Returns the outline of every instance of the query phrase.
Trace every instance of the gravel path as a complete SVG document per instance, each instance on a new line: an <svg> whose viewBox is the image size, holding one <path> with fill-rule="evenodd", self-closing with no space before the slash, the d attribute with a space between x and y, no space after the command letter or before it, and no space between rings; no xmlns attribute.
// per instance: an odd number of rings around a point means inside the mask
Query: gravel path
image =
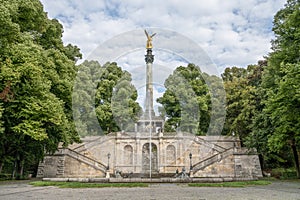
<svg viewBox="0 0 300 200"><path fill-rule="evenodd" d="M238 199L265 200L295 200L300 199L300 181L283 182L281 181L275 181L271 185L263 186L256 186L243 188L201 187L189 187L183 184L179 185L173 184L153 184L146 188L92 188L70 189L69 188L63 189L51 186L49 187L34 187L25 182L18 183L2 184L0 186L0 200L21 199L30 200L35 199L42 200L81 199L118 200L124 200L128 199L133 200L158 200L162 199L171 200L212 200L216 199L221 200L233 200Z"/></svg>

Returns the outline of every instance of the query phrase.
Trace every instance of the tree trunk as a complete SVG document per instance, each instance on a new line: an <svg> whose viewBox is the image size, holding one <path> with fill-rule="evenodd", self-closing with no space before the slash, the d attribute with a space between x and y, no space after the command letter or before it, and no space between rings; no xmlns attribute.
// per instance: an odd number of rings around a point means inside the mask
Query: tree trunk
<svg viewBox="0 0 300 200"><path fill-rule="evenodd" d="M257 155L259 156L260 165L261 167L261 171L264 172L264 167L265 169L264 164L265 166L264 158L262 154Z"/></svg>
<svg viewBox="0 0 300 200"><path fill-rule="evenodd" d="M15 160L12 174L12 179L16 178L15 177L16 172L17 162Z"/></svg>
<svg viewBox="0 0 300 200"><path fill-rule="evenodd" d="M0 174L1 174L3 167L4 163L2 162L0 162Z"/></svg>
<svg viewBox="0 0 300 200"><path fill-rule="evenodd" d="M296 171L297 173L297 178L300 178L300 174L299 159L297 149L295 142L295 140L293 140L291 146L294 158Z"/></svg>
<svg viewBox="0 0 300 200"><path fill-rule="evenodd" d="M23 168L24 164L23 166L23 160L18 160L17 163L17 168L16 166L17 170L17 174L16 179L20 180L21 179L23 178Z"/></svg>

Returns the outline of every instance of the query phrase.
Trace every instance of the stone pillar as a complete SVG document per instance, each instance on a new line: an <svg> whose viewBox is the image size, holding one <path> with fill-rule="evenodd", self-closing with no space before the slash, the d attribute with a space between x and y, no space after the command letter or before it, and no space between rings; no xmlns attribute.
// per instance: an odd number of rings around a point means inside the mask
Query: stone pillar
<svg viewBox="0 0 300 200"><path fill-rule="evenodd" d="M135 124L135 133L139 132L138 131L138 126L136 122Z"/></svg>
<svg viewBox="0 0 300 200"><path fill-rule="evenodd" d="M154 59L154 55L152 55L152 48L148 48L147 50L147 54L145 55L146 69L146 97L145 108L145 112L144 114L146 119L149 118L149 115L153 116L154 118L155 114L153 107L153 85L152 70L152 66Z"/></svg>
<svg viewBox="0 0 300 200"><path fill-rule="evenodd" d="M115 141L114 158L113 160L114 162L112 166L114 166L113 171L114 173L115 171L116 170L122 170L118 167L123 164L123 156L121 146L121 144L118 136L117 136Z"/></svg>
<svg viewBox="0 0 300 200"><path fill-rule="evenodd" d="M135 165L134 172L137 173L141 173L142 169L142 160L141 151L142 153L141 146L140 137L141 136L137 135L136 140L135 156L135 160L134 167Z"/></svg>
<svg viewBox="0 0 300 200"><path fill-rule="evenodd" d="M163 160L162 160L164 156L163 157L163 152L164 148L163 147L163 143L162 138L159 138L158 141L158 168L161 173L163 169Z"/></svg>
<svg viewBox="0 0 300 200"><path fill-rule="evenodd" d="M110 172L108 171L106 171L106 177L104 178L110 178Z"/></svg>
<svg viewBox="0 0 300 200"><path fill-rule="evenodd" d="M179 160L179 165L184 165L185 164L184 161L184 151L183 147L184 149L182 142L182 140L179 140L178 143L178 154L180 159Z"/></svg>

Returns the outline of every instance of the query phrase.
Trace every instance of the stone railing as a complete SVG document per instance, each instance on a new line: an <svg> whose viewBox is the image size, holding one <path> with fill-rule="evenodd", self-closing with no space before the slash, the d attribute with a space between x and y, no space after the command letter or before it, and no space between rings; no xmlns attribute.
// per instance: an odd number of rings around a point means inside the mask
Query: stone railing
<svg viewBox="0 0 300 200"><path fill-rule="evenodd" d="M75 151L71 149L64 149L64 151L65 155L69 156L73 158L90 166L105 173L107 168L108 167L104 164L98 161L86 156Z"/></svg>
<svg viewBox="0 0 300 200"><path fill-rule="evenodd" d="M209 141L205 140L204 139L199 137L195 137L194 142L200 144L202 144L208 146L213 149L214 149L219 152L222 152L226 150L227 149L219 145L213 143Z"/></svg>
<svg viewBox="0 0 300 200"><path fill-rule="evenodd" d="M102 136L92 141L84 143L81 145L73 149L74 151L78 152L82 152L92 147L103 143L107 141L107 140L114 139L114 137L108 136Z"/></svg>
<svg viewBox="0 0 300 200"><path fill-rule="evenodd" d="M233 154L233 148L231 148L217 154L215 154L193 165L193 169L194 173L207 167L208 166L220 161L225 158Z"/></svg>

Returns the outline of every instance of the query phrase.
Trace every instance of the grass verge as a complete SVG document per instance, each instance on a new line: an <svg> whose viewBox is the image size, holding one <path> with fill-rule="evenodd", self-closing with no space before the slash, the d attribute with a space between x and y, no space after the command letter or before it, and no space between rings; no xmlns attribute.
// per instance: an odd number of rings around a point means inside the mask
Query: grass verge
<svg viewBox="0 0 300 200"><path fill-rule="evenodd" d="M62 188L94 188L113 187L148 187L148 183L92 183L72 182L64 182L44 181L35 181L30 183L31 185L36 186L54 186ZM189 183L188 186L193 187L243 187L259 185L266 185L271 184L271 181L261 180L257 180L259 181L253 181L233 182L212 183Z"/></svg>
<svg viewBox="0 0 300 200"><path fill-rule="evenodd" d="M142 183L91 183L73 182L63 182L45 181L37 181L29 183L34 186L54 186L62 188L94 188L111 187L148 187L148 184Z"/></svg>
<svg viewBox="0 0 300 200"><path fill-rule="evenodd" d="M249 181L235 182L231 182L213 183L189 183L188 186L193 187L243 187L259 185L266 185L271 184L271 181L262 180L259 180L255 181Z"/></svg>

